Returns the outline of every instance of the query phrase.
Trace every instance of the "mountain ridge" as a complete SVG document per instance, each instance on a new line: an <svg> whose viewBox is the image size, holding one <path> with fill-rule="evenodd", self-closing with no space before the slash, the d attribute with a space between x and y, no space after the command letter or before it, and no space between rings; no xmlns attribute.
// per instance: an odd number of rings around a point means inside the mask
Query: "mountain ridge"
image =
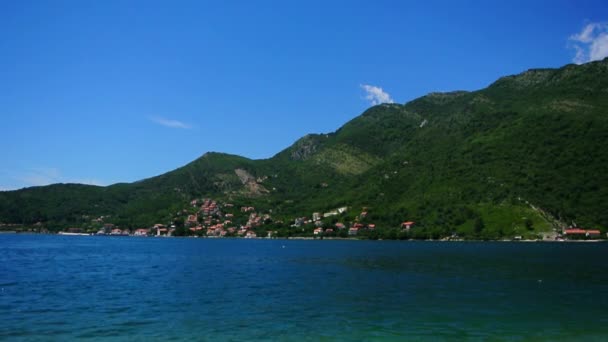
<svg viewBox="0 0 608 342"><path fill-rule="evenodd" d="M66 201L70 196L55 194L63 191L62 185L0 192L0 222L31 224L38 222L61 222L61 217L100 214L105 210L122 217L121 224L129 226L145 225L162 219L167 220L191 198L204 196L247 201L274 212L276 216L286 219L347 204L353 207L370 207L376 220L387 227L394 226L407 217L414 218L439 235L471 231L477 219L500 225L496 217L511 217L510 213L522 210L534 216L535 224L548 230L552 225L538 213L521 209L535 206L566 223L575 220L583 224L607 229L608 216L601 211L608 203L608 195L601 187L608 179L600 173L602 163L608 162L606 141L608 128L608 59L581 65L567 65L558 69L530 69L516 75L504 76L481 90L431 93L404 104L383 104L371 107L333 132L325 134L308 134L270 158L254 159L218 152L208 152L191 162L170 172L131 183L119 183L104 187L80 188L88 194L78 194L74 187L66 187L65 193L85 199L67 210L55 210L59 205L52 199L55 195ZM244 183L236 170L241 170L249 175ZM501 227L512 236L515 228ZM41 194L52 197L45 203ZM44 210L34 209L41 205L50 207ZM265 189L254 194L253 188Z"/></svg>

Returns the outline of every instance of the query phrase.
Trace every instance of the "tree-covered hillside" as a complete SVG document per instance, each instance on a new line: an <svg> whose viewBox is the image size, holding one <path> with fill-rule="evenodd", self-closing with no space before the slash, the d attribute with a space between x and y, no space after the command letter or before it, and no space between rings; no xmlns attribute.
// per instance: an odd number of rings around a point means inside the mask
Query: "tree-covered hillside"
<svg viewBox="0 0 608 342"><path fill-rule="evenodd" d="M454 234L490 238L547 230L560 225L574 225L605 230L608 226L608 177L603 169L608 163L608 60L580 65L568 65L559 69L537 69L499 79L487 88L472 92L433 93L405 104L385 104L373 107L331 134L308 135L270 159L256 160L216 153L209 153L183 167L160 176L133 183L99 187L75 185L55 185L0 193L0 222L31 225L40 222L50 225L73 225L91 216L112 215L115 223L130 227L148 226L158 221L169 221L192 198L204 196L250 204L273 212L274 216L284 222L342 206L351 208L342 220L371 222L385 228L397 227L405 220L415 220L423 237L440 237ZM364 218L358 214L364 210L370 213Z"/></svg>

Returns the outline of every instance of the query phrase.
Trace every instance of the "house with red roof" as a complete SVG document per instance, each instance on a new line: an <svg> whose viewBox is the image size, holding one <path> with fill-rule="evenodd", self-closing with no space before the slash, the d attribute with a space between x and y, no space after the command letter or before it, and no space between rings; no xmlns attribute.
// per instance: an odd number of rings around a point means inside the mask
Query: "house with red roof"
<svg viewBox="0 0 608 342"><path fill-rule="evenodd" d="M147 236L149 232L149 229L141 228L140 229L136 229L134 233L134 236Z"/></svg>
<svg viewBox="0 0 608 342"><path fill-rule="evenodd" d="M410 221L406 221L401 224L401 227L407 230L409 230L415 223L416 222Z"/></svg>
<svg viewBox="0 0 608 342"><path fill-rule="evenodd" d="M123 231L121 229L115 228L116 229L112 229L111 234L112 235L123 235Z"/></svg>
<svg viewBox="0 0 608 342"><path fill-rule="evenodd" d="M566 237L575 238L598 238L602 235L600 230L592 229L570 228L564 230L563 233Z"/></svg>
<svg viewBox="0 0 608 342"><path fill-rule="evenodd" d="M187 219L186 225L196 225L198 222L198 217L195 213L194 215L189 215Z"/></svg>
<svg viewBox="0 0 608 342"><path fill-rule="evenodd" d="M583 229L577 228L569 228L571 229L566 229L564 230L564 234L567 236L575 236L577 235L582 236L586 235L587 231Z"/></svg>

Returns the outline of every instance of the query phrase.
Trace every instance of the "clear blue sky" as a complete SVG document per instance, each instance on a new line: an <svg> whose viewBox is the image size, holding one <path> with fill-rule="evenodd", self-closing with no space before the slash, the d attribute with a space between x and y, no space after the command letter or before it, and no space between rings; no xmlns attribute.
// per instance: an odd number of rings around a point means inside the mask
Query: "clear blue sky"
<svg viewBox="0 0 608 342"><path fill-rule="evenodd" d="M59 182L85 182L105 185L117 182L128 182L161 174L188 163L208 151L227 152L253 158L269 158L307 133L331 132L366 109L374 101L406 102L433 91L473 90L485 87L499 77L537 67L558 67L573 61L581 63L602 55L608 46L608 4L604 1L388 1L212 1L0 1L0 190ZM376 97L368 97L368 91L375 92Z"/></svg>

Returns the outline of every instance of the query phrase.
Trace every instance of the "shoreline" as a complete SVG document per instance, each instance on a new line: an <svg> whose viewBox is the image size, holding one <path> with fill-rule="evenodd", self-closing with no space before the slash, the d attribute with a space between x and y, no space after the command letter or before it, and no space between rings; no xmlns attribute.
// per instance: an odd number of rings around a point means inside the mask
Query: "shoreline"
<svg viewBox="0 0 608 342"><path fill-rule="evenodd" d="M204 239L218 239L216 240L229 239L258 240L292 240L315 241L321 241L325 240L334 241L393 241L416 242L443 242L447 243L454 242L490 242L513 243L599 243L608 242L608 239L578 240L543 240L515 239L509 240L505 239L495 240L454 239L441 239L437 240L431 239L409 239L405 240L395 239L362 239L354 237L309 237L305 236L283 237L238 237L232 237L180 236L155 236L117 235L102 235L82 233L67 233L63 232L53 233L24 232L14 231L0 231L0 235L47 235L70 236L109 237L123 237L146 238L181 238Z"/></svg>

